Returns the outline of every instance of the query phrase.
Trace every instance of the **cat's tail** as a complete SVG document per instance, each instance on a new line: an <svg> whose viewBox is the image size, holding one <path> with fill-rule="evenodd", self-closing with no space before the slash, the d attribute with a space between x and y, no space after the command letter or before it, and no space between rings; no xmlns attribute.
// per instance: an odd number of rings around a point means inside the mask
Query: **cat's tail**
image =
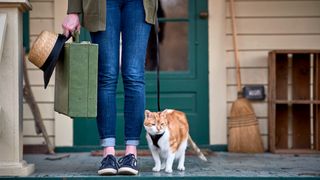
<svg viewBox="0 0 320 180"><path fill-rule="evenodd" d="M207 161L207 159L204 155L199 148L192 139L189 133L188 138L188 143L193 149L200 159L204 161Z"/></svg>

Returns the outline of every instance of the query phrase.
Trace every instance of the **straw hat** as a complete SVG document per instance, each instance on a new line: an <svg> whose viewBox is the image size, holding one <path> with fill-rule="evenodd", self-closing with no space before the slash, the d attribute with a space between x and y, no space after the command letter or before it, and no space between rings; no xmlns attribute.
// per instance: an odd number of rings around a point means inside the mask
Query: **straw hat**
<svg viewBox="0 0 320 180"><path fill-rule="evenodd" d="M47 31L42 31L33 44L29 54L29 61L30 61L44 72L44 88L46 88L49 82L51 76L60 54L64 45L68 38L67 39L64 35L58 34L57 34Z"/></svg>

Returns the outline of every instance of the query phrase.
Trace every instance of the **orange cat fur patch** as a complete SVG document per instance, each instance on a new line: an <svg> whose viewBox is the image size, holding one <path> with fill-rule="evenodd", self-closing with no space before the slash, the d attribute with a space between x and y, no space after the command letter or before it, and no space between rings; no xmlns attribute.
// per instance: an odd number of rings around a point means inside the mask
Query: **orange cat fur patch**
<svg viewBox="0 0 320 180"><path fill-rule="evenodd" d="M185 151L188 142L196 152L199 158L206 161L206 158L190 137L189 132L189 127L186 115L183 112L175 110L167 109L161 112L151 112L147 110L145 112L145 117L144 126L147 132L146 137L148 142L149 148L151 152L155 162L155 166L152 171L160 171L160 169L165 169L166 172L172 172L172 166L174 159L179 159L177 170L184 170ZM161 162L161 158L166 162Z"/></svg>
<svg viewBox="0 0 320 180"><path fill-rule="evenodd" d="M176 152L182 141L187 139L188 137L189 128L188 124L187 119L184 113L179 111L173 111L171 112L166 114L166 117L161 117L165 119L166 119L168 123L168 127L170 132L170 146L173 152Z"/></svg>

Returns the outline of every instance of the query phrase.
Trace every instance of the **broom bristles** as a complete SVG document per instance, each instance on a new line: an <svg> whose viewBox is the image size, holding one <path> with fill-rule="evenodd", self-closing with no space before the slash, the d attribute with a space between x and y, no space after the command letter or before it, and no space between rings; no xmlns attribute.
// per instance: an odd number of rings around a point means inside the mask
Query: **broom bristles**
<svg viewBox="0 0 320 180"><path fill-rule="evenodd" d="M238 98L232 105L230 115L230 119L228 123L229 132L228 149L231 152L257 153L262 153L264 150L257 119L252 107L250 103L247 99L243 98Z"/></svg>

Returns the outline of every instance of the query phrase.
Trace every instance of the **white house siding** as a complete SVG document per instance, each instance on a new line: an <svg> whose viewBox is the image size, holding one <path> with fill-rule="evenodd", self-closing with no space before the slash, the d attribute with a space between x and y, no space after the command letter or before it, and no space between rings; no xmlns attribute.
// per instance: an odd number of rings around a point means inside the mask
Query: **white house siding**
<svg viewBox="0 0 320 180"><path fill-rule="evenodd" d="M268 78L267 71L268 67L267 58L267 51L274 49L320 49L320 0L235 0L236 4L236 9L240 63L241 62L242 84L263 84L266 88L266 93L268 86ZM209 8L209 64L210 104L210 144L227 144L227 139L226 120L229 112L231 104L236 98L236 87L232 40L228 3L227 1L217 0L208 0ZM42 72L28 62L28 71L33 90L50 137L57 145L72 145L72 139L70 139L72 135L72 122L54 113L53 109L54 85L54 77L50 82L48 88L44 91L43 86ZM66 5L65 1L43 0L30 0L33 9L30 13L30 35L31 43L42 30L48 30L59 32L61 19L64 16ZM44 143L43 138L35 134L33 117L27 104L24 103L24 144L40 144ZM267 101L252 103L258 118L264 144L267 148L267 141L268 131L267 122L268 118L267 109ZM60 128L53 128L58 125Z"/></svg>
<svg viewBox="0 0 320 180"><path fill-rule="evenodd" d="M52 77L47 89L44 89L43 84L43 73L35 66L28 61L27 62L28 73L33 93L37 102L49 136L52 142L54 142L55 135L54 134L54 121L55 117L53 109L54 91L54 74ZM30 47L38 35L42 30L54 31L54 21L55 17L54 12L54 0L30 0L32 7L32 11L30 11ZM35 129L35 125L33 116L27 103L24 100L23 107L23 132L24 136L23 140L24 144L44 144L45 142L42 136L36 134Z"/></svg>
<svg viewBox="0 0 320 180"><path fill-rule="evenodd" d="M238 44L241 68L242 84L261 84L265 86L267 93L268 87L268 64L267 59L268 51L275 49L320 49L320 0L236 0L235 5L238 36ZM236 98L236 89L235 70L232 37L231 22L229 12L229 2L226 5L226 17L225 21L226 31L226 57L227 65L226 69L227 73L227 78L226 82L227 88L227 111L229 117L230 108L232 103ZM252 103L259 122L261 133L265 148L268 148L268 116L267 101L253 102Z"/></svg>

